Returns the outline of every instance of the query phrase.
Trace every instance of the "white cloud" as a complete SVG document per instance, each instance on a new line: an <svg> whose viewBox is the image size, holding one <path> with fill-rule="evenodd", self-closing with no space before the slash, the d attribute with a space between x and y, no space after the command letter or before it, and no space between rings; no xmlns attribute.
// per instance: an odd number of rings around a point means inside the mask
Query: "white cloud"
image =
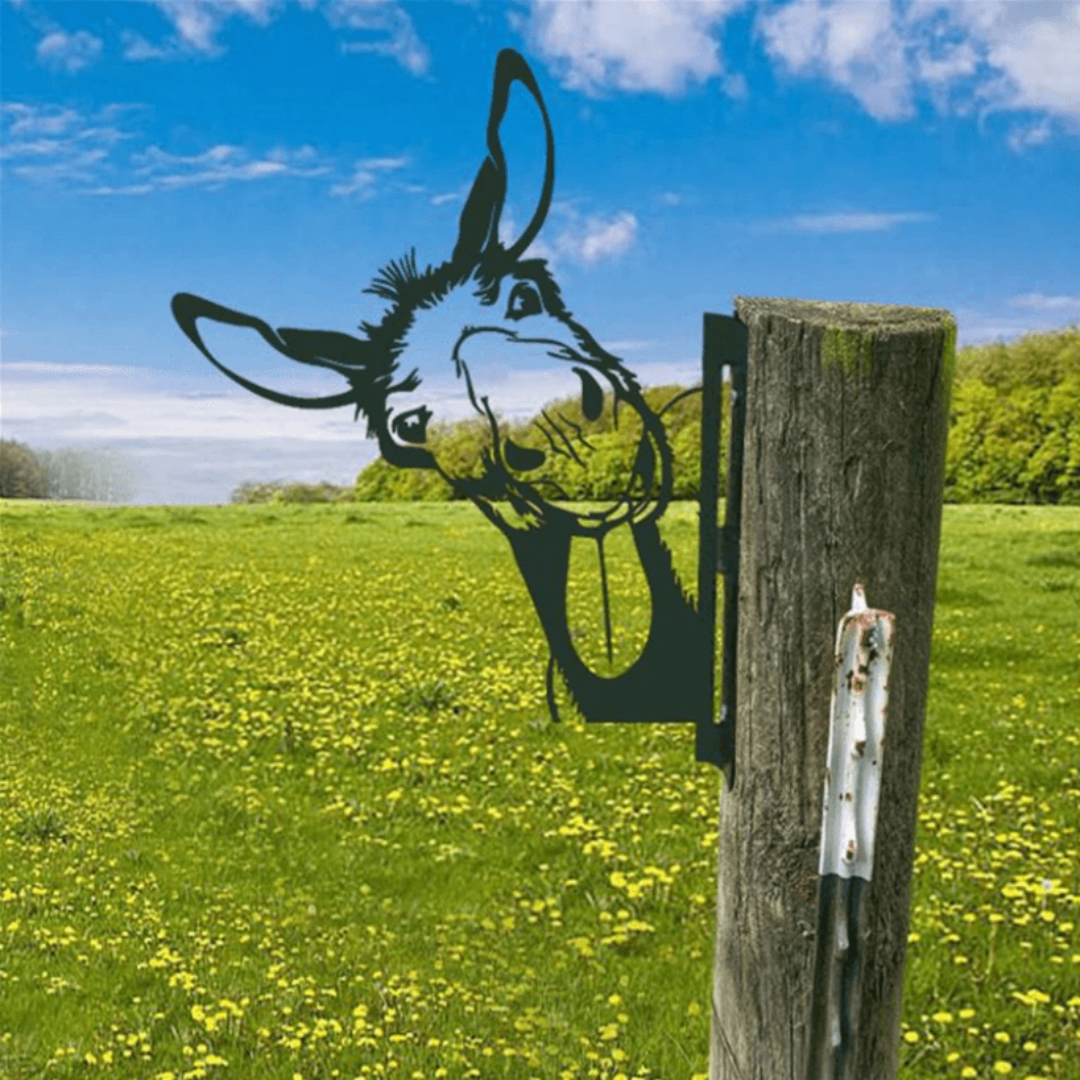
<svg viewBox="0 0 1080 1080"><path fill-rule="evenodd" d="M91 66L102 54L103 44L101 39L85 31L78 31L70 34L60 30L54 30L44 36L38 44L36 54L38 61L47 67L73 75Z"/></svg>
<svg viewBox="0 0 1080 1080"><path fill-rule="evenodd" d="M998 77L984 87L984 95L994 107L1007 110L1041 110L1080 122L1080 2L1017 3L1012 0L952 0L939 6L948 10L954 22L970 34L984 55L986 64Z"/></svg>
<svg viewBox="0 0 1080 1080"><path fill-rule="evenodd" d="M722 79L721 84L724 93L729 97L738 100L746 99L749 95L749 86L744 76L738 73L726 74Z"/></svg>
<svg viewBox="0 0 1080 1080"><path fill-rule="evenodd" d="M159 371L110 365L77 365L41 362L4 362L4 434L38 449L56 449L64 446L111 447L133 458L143 482L139 498L144 501L197 502L225 501L233 488L246 479L288 479L348 483L377 452L375 445L364 438L364 422L354 423L350 409L314 413L275 406L234 387L194 356L190 368ZM287 392L312 395L340 389L340 381L315 370L282 369L265 376L267 382Z"/></svg>
<svg viewBox="0 0 1080 1080"><path fill-rule="evenodd" d="M173 37L161 42L153 42L129 29L122 33L123 56L130 61L174 60L193 55L214 57L224 52L218 38L229 19L242 18L261 26L269 25L287 7L286 0L150 0L172 26ZM417 33L411 18L396 0L299 0L300 7L307 11L320 10L331 27L341 32L341 49L350 53L372 53L389 56L414 75L425 74L430 63L429 51Z"/></svg>
<svg viewBox="0 0 1080 1080"><path fill-rule="evenodd" d="M937 56L928 51L923 52L915 56L916 73L918 78L932 87L947 87L952 83L975 74L978 64L978 54L969 41L941 42Z"/></svg>
<svg viewBox="0 0 1080 1080"><path fill-rule="evenodd" d="M10 102L0 105L0 107L8 125L6 133L8 137L23 137L41 135L61 135L81 118L75 110L53 106L37 107L20 103Z"/></svg>
<svg viewBox="0 0 1080 1080"><path fill-rule="evenodd" d="M219 187L224 184L287 177L313 178L326 175L330 170L330 165L319 162L313 149L307 146L296 149L276 148L263 156L254 158L244 149L235 145L219 144L197 155L175 155L154 146L134 156L135 173L149 190L191 187ZM99 189L98 194L126 193Z"/></svg>
<svg viewBox="0 0 1080 1080"><path fill-rule="evenodd" d="M940 112L996 111L1035 112L1066 121L1073 130L1080 130L1080 2L1068 0L1035 3L1018 0L886 0L853 4L840 0L791 0L762 10L756 25L770 57L793 74L823 78L853 95L870 114L885 121L910 117L919 96L924 94ZM1013 134L1008 143L1018 150L1048 139L1049 129L1040 122Z"/></svg>
<svg viewBox="0 0 1080 1080"><path fill-rule="evenodd" d="M371 198L375 193L380 173L395 171L405 167L409 164L409 158L404 156L366 159L356 162L353 173L347 181L335 184L330 189L330 195L339 197L357 195L362 198Z"/></svg>
<svg viewBox="0 0 1080 1080"><path fill-rule="evenodd" d="M700 385L702 376L701 361L699 357L680 360L660 361L640 361L635 358L630 365L640 385L645 387L677 384L686 387ZM617 356L622 356L621 352L610 350Z"/></svg>
<svg viewBox="0 0 1080 1080"><path fill-rule="evenodd" d="M190 187L216 188L232 183L285 178L313 178L331 175L335 166L321 158L312 147L275 148L257 155L239 146L220 144L194 155L175 155L155 145L120 157L114 153L118 146L135 138L137 133L120 126L126 117L141 110L139 106L109 105L88 116L67 107L10 102L2 105L2 157L9 174L30 182L65 185L92 195L138 195ZM375 159L373 167L388 168L394 159Z"/></svg>
<svg viewBox="0 0 1080 1080"><path fill-rule="evenodd" d="M639 352L653 344L652 342L639 340L605 340L600 342L602 348L614 355L621 356L626 353L633 352Z"/></svg>
<svg viewBox="0 0 1080 1080"><path fill-rule="evenodd" d="M390 0L330 0L325 9L326 19L333 28L377 36L374 40L351 38L342 41L341 48L346 53L370 53L389 56L414 75L425 75L430 63L429 51L419 37L412 20L399 4Z"/></svg>
<svg viewBox="0 0 1080 1080"><path fill-rule="evenodd" d="M232 386L193 355L189 373L107 365L78 365L42 362L4 362L4 427L34 423L42 433L54 431L74 440L121 435L125 438L196 437L205 434L238 439L265 435L271 429L283 437L321 440L346 438L353 430L349 410L314 414L273 405ZM319 373L285 368L265 376L266 380L290 393L311 394L340 390L340 381Z"/></svg>
<svg viewBox="0 0 1080 1080"><path fill-rule="evenodd" d="M1080 313L1080 295L1047 295L1036 291L1011 298L1010 304L1015 307L1041 312L1066 314L1071 313Z"/></svg>
<svg viewBox="0 0 1080 1080"><path fill-rule="evenodd" d="M235 16L242 16L260 25L267 25L283 6L281 0L193 0L150 0L173 25L179 43L185 48L195 52L212 55L220 50L215 38L225 22Z"/></svg>
<svg viewBox="0 0 1080 1080"><path fill-rule="evenodd" d="M44 164L17 164L11 167L11 172L22 179L40 183L66 183L77 182L88 184L93 182L107 156L107 152L102 149L92 149L73 153L65 153Z"/></svg>
<svg viewBox="0 0 1080 1080"><path fill-rule="evenodd" d="M769 56L795 74L824 77L852 93L873 117L884 120L900 119L911 114L911 78L903 42L894 23L891 3L831 3L826 0L795 0L783 6L771 9L759 18L757 26Z"/></svg>
<svg viewBox="0 0 1080 1080"><path fill-rule="evenodd" d="M958 325L958 344L962 347L991 341L1010 340L1027 334L1052 332L1070 324L1069 311L1080 312L1080 297L1048 296L1037 293L1029 293L1024 296L1012 298L1005 303L999 302L990 309L975 309L960 305L952 309ZM1011 315L1008 308L1018 309Z"/></svg>
<svg viewBox="0 0 1080 1080"><path fill-rule="evenodd" d="M1009 146L1020 151L1050 139L1056 121L1080 132L1080 0L781 0L757 8L754 31L772 61L796 77L823 79L854 97L870 115L885 122L910 118L922 98L942 113L1003 112L1036 113L1035 121L1020 124L1008 137ZM534 52L543 57L566 86L591 95L612 90L678 95L692 85L719 78L722 91L736 97L748 93L744 75L725 71L719 41L726 20L746 5L740 0L700 0L696 2L641 0L631 5L600 0L530 0L526 12L510 16Z"/></svg>
<svg viewBox="0 0 1080 1080"><path fill-rule="evenodd" d="M531 245L528 253L534 257L546 258L555 263L565 260L589 265L620 257L632 248L636 240L639 225L637 217L631 212L623 211L609 217L594 215L582 216L566 204L558 204L552 208L556 219L561 219L561 225L555 230L553 240L539 239ZM517 231L510 217L500 225L505 225L507 235L516 235ZM548 232L552 231L549 217Z"/></svg>
<svg viewBox="0 0 1080 1080"><path fill-rule="evenodd" d="M0 119L3 146L0 153L10 174L31 182L51 182L87 185L99 178L107 165L114 147L131 136L117 124L125 115L138 110L137 106L109 105L88 116L74 109L52 105L38 106L20 102L3 103Z"/></svg>
<svg viewBox="0 0 1080 1080"><path fill-rule="evenodd" d="M1007 138L1007 144L1013 151L1019 153L1030 148L1045 144L1053 135L1053 126L1048 118L1044 117L1034 122L1017 124L1012 127Z"/></svg>
<svg viewBox="0 0 1080 1080"><path fill-rule="evenodd" d="M798 215L777 224L777 228L783 231L829 234L852 232L878 232L888 230L900 225L925 223L934 220L934 215L923 212L875 212L861 211Z"/></svg>
<svg viewBox="0 0 1080 1080"><path fill-rule="evenodd" d="M196 154L175 154L157 145L119 155L114 152L120 144L136 139L138 132L120 127L124 119L142 107L110 104L90 116L68 107L10 102L0 106L0 156L9 174L27 182L60 184L93 195L134 196L193 187L218 189L231 184L286 179L338 178L330 188L331 195L375 196L380 176L407 167L410 159L404 156L373 157L356 162L348 179L341 180L336 164L322 156L311 146L273 148L259 153L233 144L218 144ZM424 190L413 186L406 189L421 195Z"/></svg>
<svg viewBox="0 0 1080 1080"><path fill-rule="evenodd" d="M136 32L126 29L121 32L122 57L129 62L178 59L183 57L189 53L179 42L175 41L162 44L155 44Z"/></svg>
<svg viewBox="0 0 1080 1080"><path fill-rule="evenodd" d="M600 0L533 0L527 15L516 20L532 49L549 61L565 86L592 94L610 89L678 95L691 83L703 83L723 73L715 31L727 16L744 5L745 0L695 0L691 2L670 2L666 0L641 0L631 5ZM727 88L739 95L746 89L737 79Z"/></svg>
<svg viewBox="0 0 1080 1080"><path fill-rule="evenodd" d="M632 213L624 212L608 222L593 218L587 219L580 243L581 260L588 264L622 255L632 247L636 237L638 226L637 218Z"/></svg>

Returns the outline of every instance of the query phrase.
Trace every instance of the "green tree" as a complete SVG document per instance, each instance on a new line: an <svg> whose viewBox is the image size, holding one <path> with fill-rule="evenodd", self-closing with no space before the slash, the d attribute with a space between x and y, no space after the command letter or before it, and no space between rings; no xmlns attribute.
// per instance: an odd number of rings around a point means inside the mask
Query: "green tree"
<svg viewBox="0 0 1080 1080"><path fill-rule="evenodd" d="M1080 503L1080 328L1070 327L1052 333L1029 335L1011 343L995 343L962 351L958 357L946 467L946 500L959 502Z"/></svg>
<svg viewBox="0 0 1080 1080"><path fill-rule="evenodd" d="M48 480L46 471L28 446L13 440L0 440L0 498L46 498L48 494Z"/></svg>

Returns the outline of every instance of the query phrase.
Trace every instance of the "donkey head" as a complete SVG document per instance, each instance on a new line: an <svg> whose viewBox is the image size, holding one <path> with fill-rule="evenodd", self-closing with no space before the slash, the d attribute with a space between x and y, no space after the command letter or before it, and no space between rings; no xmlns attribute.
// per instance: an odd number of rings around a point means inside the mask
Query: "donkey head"
<svg viewBox="0 0 1080 1080"><path fill-rule="evenodd" d="M366 290L388 302L380 321L360 324L361 335L287 328L273 329L261 320L189 294L176 294L171 305L180 328L216 367L250 391L277 403L304 408L328 408L349 404L363 412L387 462L402 468L434 468L506 533L557 521L569 533L601 537L616 524L651 520L663 512L671 489L672 456L659 419L646 403L634 375L572 316L545 261L523 256L541 230L550 207L554 178L554 140L547 111L532 71L519 53L504 49L497 58L486 137L487 152L464 206L452 255L443 263L418 270L414 253L386 265ZM296 361L334 370L349 382L347 391L320 398L295 397L255 384L224 365L208 349L197 326L200 318L254 330L275 350ZM504 241L499 229L507 191L507 170L500 134L514 82L526 89L544 122L546 158L539 198L527 225L515 239ZM625 481L618 497L586 512L569 508L558 478L586 468L597 446L597 433L632 424L631 451L617 465ZM515 367L562 377L560 399L576 398L577 408L544 409L530 425L509 427L502 421L495 391ZM449 382L482 430L474 461L448 454L439 409ZM445 327L435 347L426 349L426 322Z"/></svg>

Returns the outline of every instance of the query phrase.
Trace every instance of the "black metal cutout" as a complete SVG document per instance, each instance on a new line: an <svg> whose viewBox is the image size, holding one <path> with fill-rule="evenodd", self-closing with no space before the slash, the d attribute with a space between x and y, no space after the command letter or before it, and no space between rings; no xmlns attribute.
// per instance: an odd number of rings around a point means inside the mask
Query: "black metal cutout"
<svg viewBox="0 0 1080 1080"><path fill-rule="evenodd" d="M571 314L545 261L522 257L545 223L554 187L554 135L541 92L525 59L511 49L497 57L486 136L487 151L461 213L457 240L448 261L419 270L414 252L385 265L367 290L389 304L378 323L360 323L361 335L279 327L189 293L174 295L171 309L181 330L213 365L244 388L275 403L313 410L350 405L363 414L386 462L401 468L434 468L507 538L550 648L545 690L552 716L556 720L555 670L586 720L593 722L693 722L697 728L697 758L733 772L734 690L727 673L727 635L733 618L735 578L725 569L725 646L724 711L718 724L713 714L721 368L731 368L734 388L733 433L741 431L741 395L745 387L745 330L734 318L706 315L703 359L702 480L698 603L687 597L656 524L672 498L673 458L661 419L648 404L631 369L604 348ZM606 654L612 656L612 627L603 544L616 528L630 531L653 607L647 639L631 666L616 677L597 674L579 657L568 625L567 590L571 545L575 538L595 540L599 548ZM480 315L442 348L441 371L453 371L488 433L488 443L466 474L440 459L430 429L434 416L419 367L400 377L400 363L411 359L410 336L425 314L459 293L478 304ZM508 367L519 350L532 349L576 380L584 425L544 410L531 446L507 438L484 387L482 366L473 358L494 345L505 353ZM339 394L309 398L281 393L245 378L214 357L200 333L198 319L254 330L275 350L292 360L333 370L344 377L351 388ZM600 420L609 407L613 422L634 416L642 428L621 495L598 509L584 511L559 503L560 485L544 471L550 457L563 457L581 465L594 448L587 425ZM526 228L508 244L498 234L509 178L499 133L515 82L525 88L543 121L546 154L541 193ZM729 476L723 552L728 567L737 545L739 470ZM733 445L731 460L741 462L741 448Z"/></svg>

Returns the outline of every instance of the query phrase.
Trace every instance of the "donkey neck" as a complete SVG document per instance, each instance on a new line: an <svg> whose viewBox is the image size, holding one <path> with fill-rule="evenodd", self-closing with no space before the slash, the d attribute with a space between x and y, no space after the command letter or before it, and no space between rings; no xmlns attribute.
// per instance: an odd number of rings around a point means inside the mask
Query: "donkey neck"
<svg viewBox="0 0 1080 1080"><path fill-rule="evenodd" d="M712 715L710 634L698 611L684 593L673 568L671 556L654 521L630 524L636 548L649 590L652 612L647 640L637 659L625 672L613 677L602 677L591 671L578 655L568 627L567 591L572 533L562 522L548 522L537 528L506 533L537 612L555 662L573 699L588 721L696 721Z"/></svg>

